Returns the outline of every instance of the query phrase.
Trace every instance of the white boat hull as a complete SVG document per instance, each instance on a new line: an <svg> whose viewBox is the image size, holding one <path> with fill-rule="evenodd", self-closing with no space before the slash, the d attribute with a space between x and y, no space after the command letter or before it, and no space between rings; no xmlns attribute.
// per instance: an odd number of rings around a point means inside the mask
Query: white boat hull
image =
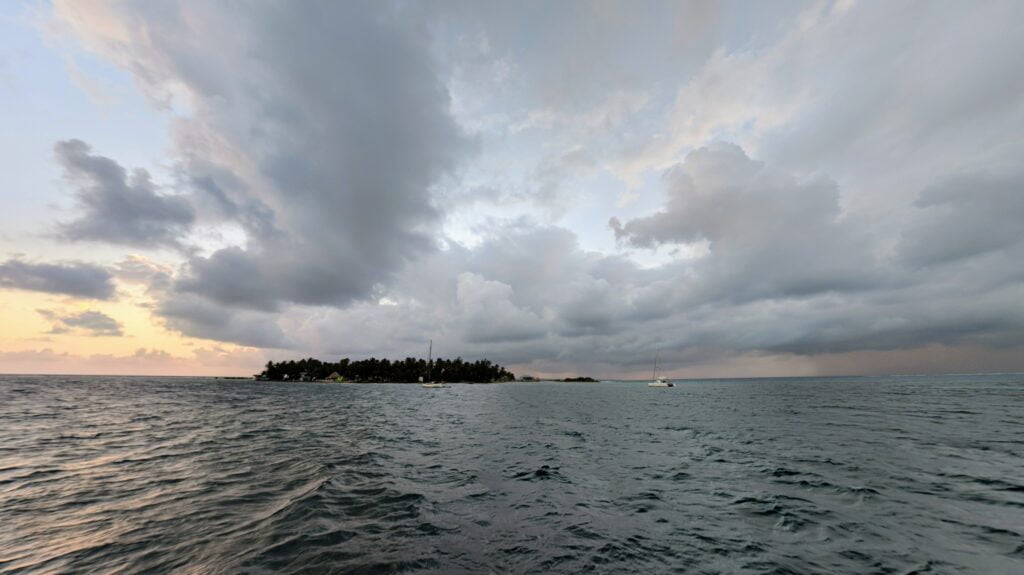
<svg viewBox="0 0 1024 575"><path fill-rule="evenodd" d="M674 384L669 382L659 381L655 381L657 382L651 382L646 385L649 387L674 387Z"/></svg>
<svg viewBox="0 0 1024 575"><path fill-rule="evenodd" d="M443 388L450 387L443 383L421 383L421 386L425 388Z"/></svg>

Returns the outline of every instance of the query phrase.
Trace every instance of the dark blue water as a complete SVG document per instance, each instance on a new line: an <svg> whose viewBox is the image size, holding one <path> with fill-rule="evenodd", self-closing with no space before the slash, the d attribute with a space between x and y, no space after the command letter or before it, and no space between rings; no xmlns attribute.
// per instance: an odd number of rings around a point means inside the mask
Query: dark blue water
<svg viewBox="0 0 1024 575"><path fill-rule="evenodd" d="M649 389L642 383L457 385L440 391L405 385L284 384L184 379L0 376L0 573L195 573L590 572L613 573L1024 573L1024 375L990 376L764 380L683 383L672 389Z"/></svg>

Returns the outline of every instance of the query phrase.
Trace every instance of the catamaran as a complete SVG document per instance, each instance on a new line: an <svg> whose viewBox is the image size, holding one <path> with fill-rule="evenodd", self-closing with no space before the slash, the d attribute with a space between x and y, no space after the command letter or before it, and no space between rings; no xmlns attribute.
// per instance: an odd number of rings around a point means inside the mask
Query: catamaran
<svg viewBox="0 0 1024 575"><path fill-rule="evenodd" d="M653 369L652 376L653 381L647 383L648 387L674 387L674 383L670 382L663 376L657 376L657 357L656 355Z"/></svg>
<svg viewBox="0 0 1024 575"><path fill-rule="evenodd" d="M449 387L443 382L432 382L432 340L431 338L428 354L428 370L427 377L425 381L421 378L421 386L425 388L444 388Z"/></svg>

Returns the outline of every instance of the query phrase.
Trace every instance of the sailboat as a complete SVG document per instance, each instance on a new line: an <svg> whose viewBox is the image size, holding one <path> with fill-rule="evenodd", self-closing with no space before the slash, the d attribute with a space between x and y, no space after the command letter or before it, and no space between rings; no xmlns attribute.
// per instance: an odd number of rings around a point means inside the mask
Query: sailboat
<svg viewBox="0 0 1024 575"><path fill-rule="evenodd" d="M657 357L656 355L653 369L652 376L653 381L647 383L648 387L674 387L674 383L670 382L663 376L657 376Z"/></svg>
<svg viewBox="0 0 1024 575"><path fill-rule="evenodd" d="M421 383L421 386L425 388L444 388L449 387L443 382L432 382L432 340L431 338L428 354L428 368L427 379Z"/></svg>

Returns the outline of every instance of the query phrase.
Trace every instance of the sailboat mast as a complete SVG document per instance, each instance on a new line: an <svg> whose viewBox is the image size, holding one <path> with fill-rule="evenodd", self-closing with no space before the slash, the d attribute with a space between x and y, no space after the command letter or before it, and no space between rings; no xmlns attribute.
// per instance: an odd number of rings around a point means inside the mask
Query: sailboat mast
<svg viewBox="0 0 1024 575"><path fill-rule="evenodd" d="M431 371L432 373L432 339L430 339L429 349L428 354L428 377L427 381L430 382L432 381Z"/></svg>
<svg viewBox="0 0 1024 575"><path fill-rule="evenodd" d="M656 379L657 365L657 354L655 357L654 363L654 367L652 373L652 380Z"/></svg>

